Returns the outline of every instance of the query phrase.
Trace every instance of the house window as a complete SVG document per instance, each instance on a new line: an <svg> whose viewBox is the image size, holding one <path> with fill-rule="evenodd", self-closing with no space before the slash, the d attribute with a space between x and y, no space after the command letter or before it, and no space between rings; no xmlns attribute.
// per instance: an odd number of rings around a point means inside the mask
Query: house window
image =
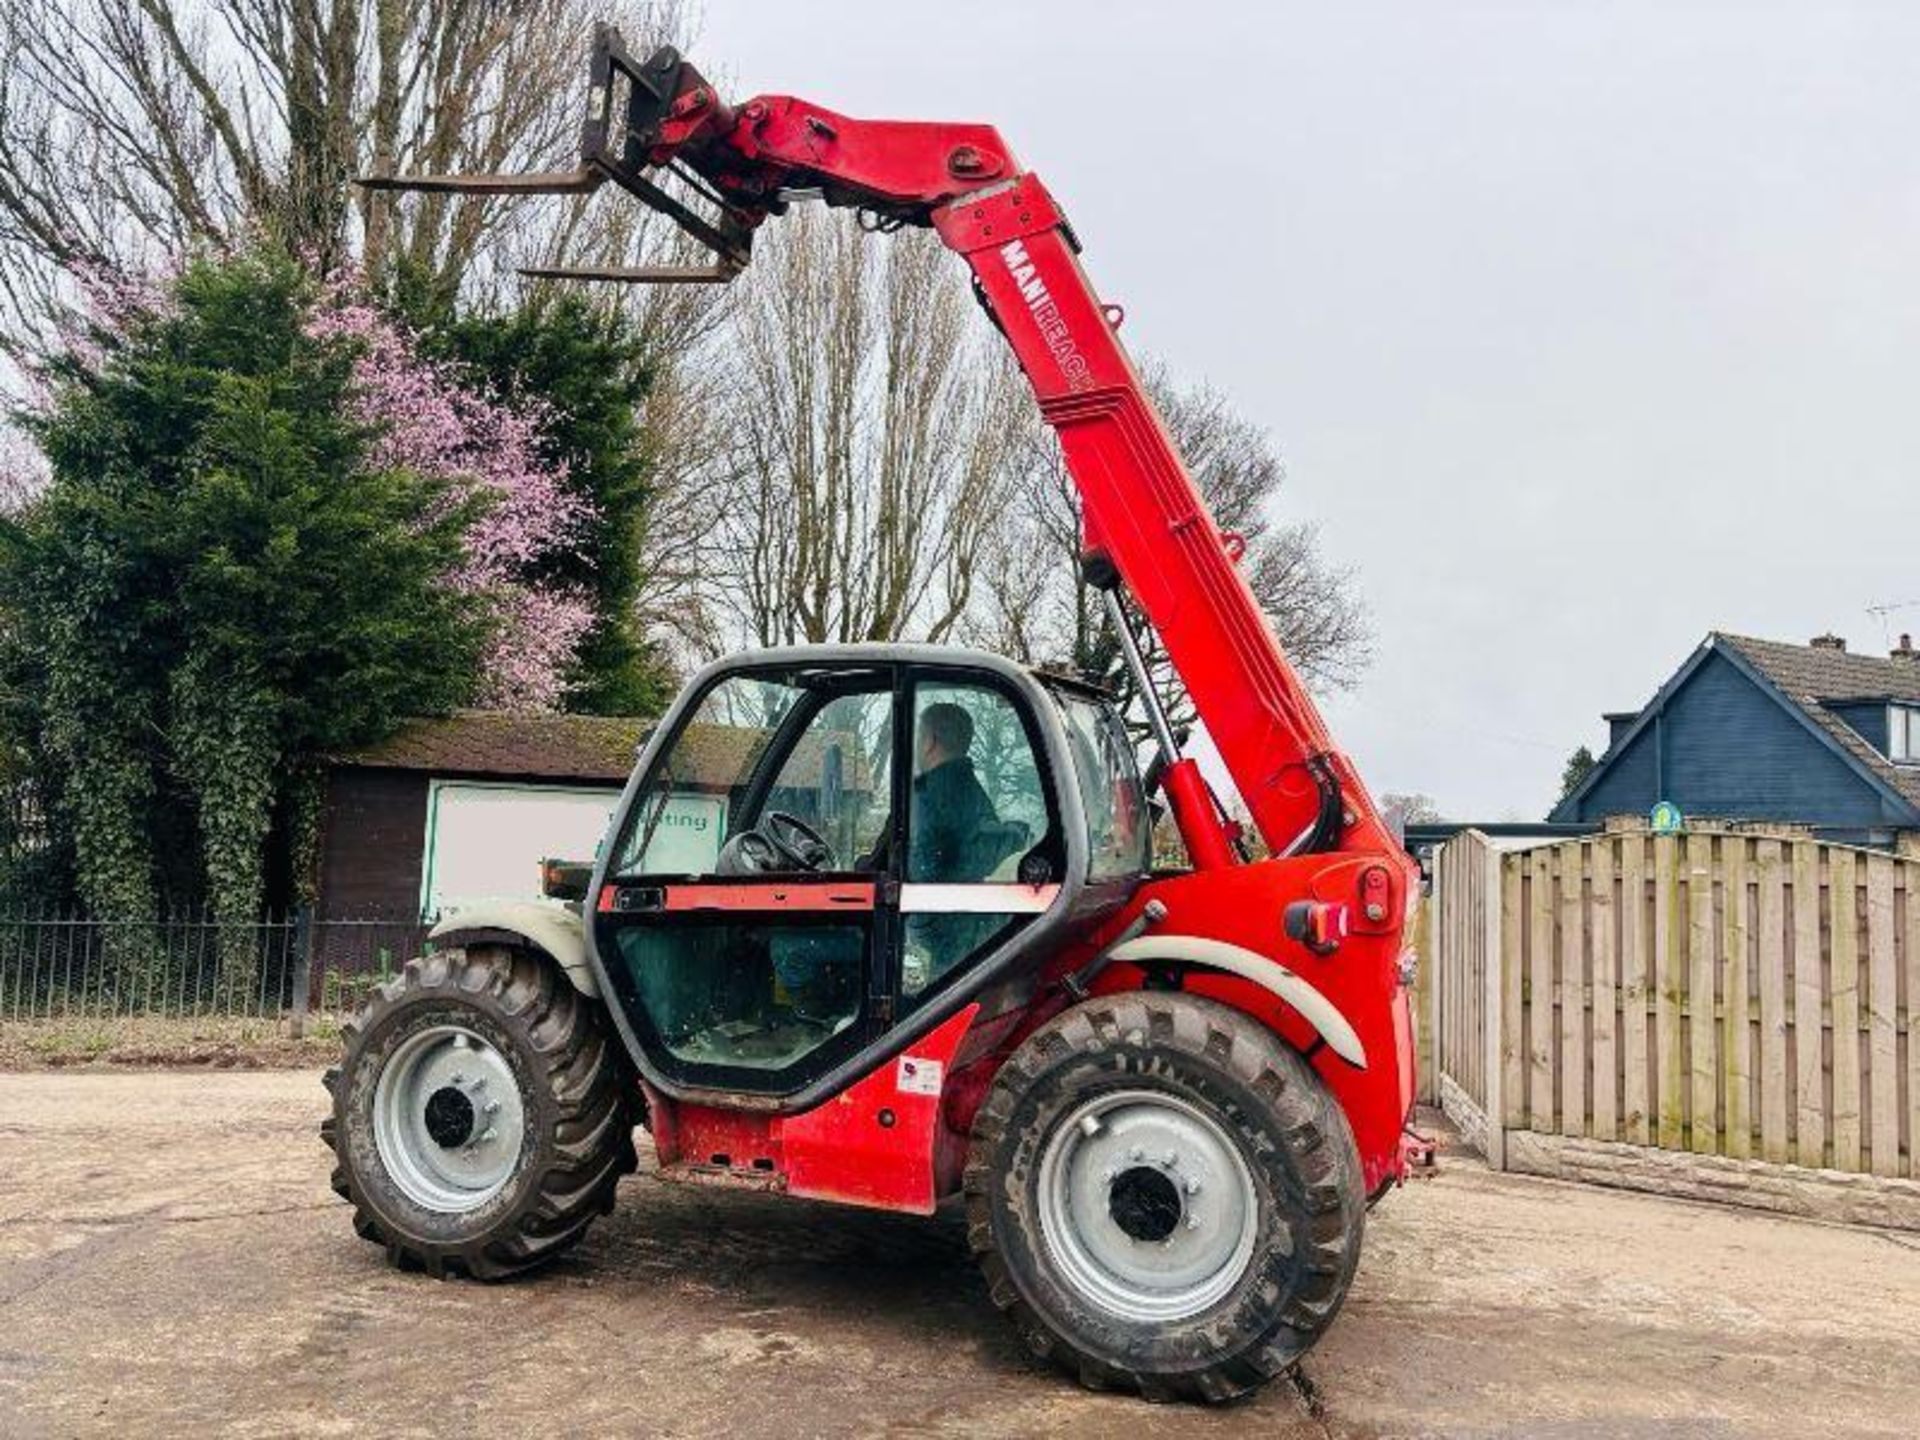
<svg viewBox="0 0 1920 1440"><path fill-rule="evenodd" d="M1887 753L1893 761L1920 765L1920 707L1889 706L1888 719L1888 740Z"/></svg>

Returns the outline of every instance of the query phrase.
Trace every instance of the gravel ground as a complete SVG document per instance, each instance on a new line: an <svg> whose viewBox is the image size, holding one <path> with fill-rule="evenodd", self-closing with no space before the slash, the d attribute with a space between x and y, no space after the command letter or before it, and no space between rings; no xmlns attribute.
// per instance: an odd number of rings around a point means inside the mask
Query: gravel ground
<svg viewBox="0 0 1920 1440"><path fill-rule="evenodd" d="M289 1069L332 1064L340 1050L339 1021L332 1014L310 1016L302 1039L292 1039L285 1018L125 1016L0 1021L0 1071L52 1069L79 1066L108 1066L237 1069Z"/></svg>
<svg viewBox="0 0 1920 1440"><path fill-rule="evenodd" d="M1469 1157L1451 1157L1441 1178L1393 1196L1375 1213L1353 1299L1298 1381L1231 1408L1162 1407L1088 1393L1031 1362L987 1303L954 1218L926 1222L799 1202L665 1186L643 1171L575 1254L539 1276L494 1288L394 1273L350 1229L314 1129L325 1107L317 1073L48 1072L0 1075L0 1435L298 1434L985 1435L1753 1434L1912 1436L1920 1406L1920 1241L1490 1173Z"/></svg>

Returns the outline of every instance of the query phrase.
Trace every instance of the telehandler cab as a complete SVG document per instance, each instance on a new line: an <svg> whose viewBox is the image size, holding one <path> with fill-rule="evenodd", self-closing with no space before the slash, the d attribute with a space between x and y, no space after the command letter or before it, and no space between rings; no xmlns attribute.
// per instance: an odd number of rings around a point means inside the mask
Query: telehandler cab
<svg viewBox="0 0 1920 1440"><path fill-rule="evenodd" d="M541 272L602 279L726 281L748 261L754 228L802 198L855 208L870 227L930 226L970 266L977 295L1021 362L1081 493L1086 571L1105 597L1157 749L1144 779L1122 720L1100 691L984 653L907 645L828 646L741 654L695 675L643 748L576 910L534 900L466 908L435 930L435 948L378 991L349 1029L325 1133L357 1229L398 1263L490 1279L527 1269L573 1244L636 1164L633 1126L649 1129L661 1177L925 1214L958 1195L992 1295L1033 1345L1089 1383L1216 1400L1243 1394L1289 1367L1334 1319L1358 1262L1366 1208L1416 1161L1407 934L1417 875L1317 714L1237 568L1238 539L1216 528L1117 339L1121 310L1100 301L1077 261L1078 240L1048 192L989 126L852 119L787 96L729 104L670 47L639 61L606 29L596 39L580 168L541 176L369 177L368 186L486 193L580 192L610 181L673 219L715 252L711 266ZM1256 860L1171 732L1143 663L1123 589L1167 652L1271 856ZM1149 847L1155 793L1173 813L1189 864L1157 871ZM669 170L711 214L654 183Z"/></svg>

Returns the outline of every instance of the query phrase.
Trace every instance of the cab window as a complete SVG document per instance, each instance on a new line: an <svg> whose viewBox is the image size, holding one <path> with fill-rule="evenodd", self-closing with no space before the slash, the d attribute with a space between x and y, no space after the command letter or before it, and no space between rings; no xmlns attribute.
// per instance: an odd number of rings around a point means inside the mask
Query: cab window
<svg viewBox="0 0 1920 1440"><path fill-rule="evenodd" d="M629 812L613 856L614 874L711 874L727 836L748 823L741 813L756 769L806 691L777 676L738 675L727 678L708 693L655 761Z"/></svg>
<svg viewBox="0 0 1920 1440"><path fill-rule="evenodd" d="M890 689L843 695L825 704L809 721L773 779L760 813L785 812L809 824L828 842L835 870L873 869L891 811L890 791L893 754L893 697Z"/></svg>
<svg viewBox="0 0 1920 1440"><path fill-rule="evenodd" d="M893 807L895 674L889 667L823 667L731 674L704 695L654 759L630 805L614 853L615 903L595 917L597 946L609 960L609 981L649 1052L670 1073L757 1089L837 1063L861 1044L880 944L892 935L877 913L874 884L847 886L844 872L875 866ZM810 887L837 892L844 903L827 906L802 903Z"/></svg>
<svg viewBox="0 0 1920 1440"><path fill-rule="evenodd" d="M1001 943L1038 914L1043 905L1019 906L1023 860L1047 858L1055 848L1046 789L1025 716L1012 698L989 684L942 681L916 684L912 697L914 774L909 795L907 856L903 871L904 942L900 982L901 1008L910 1010L948 978Z"/></svg>
<svg viewBox="0 0 1920 1440"><path fill-rule="evenodd" d="M1055 692L1066 726L1079 796L1088 828L1090 882L1137 876L1150 868L1151 824L1133 747L1121 720L1112 707L1072 693Z"/></svg>
<svg viewBox="0 0 1920 1440"><path fill-rule="evenodd" d="M628 815L614 854L612 874L714 875L728 840L778 812L796 817L823 836L833 860L815 869L848 870L876 848L890 809L893 734L891 685L886 674L768 673L733 675L712 688L656 759Z"/></svg>

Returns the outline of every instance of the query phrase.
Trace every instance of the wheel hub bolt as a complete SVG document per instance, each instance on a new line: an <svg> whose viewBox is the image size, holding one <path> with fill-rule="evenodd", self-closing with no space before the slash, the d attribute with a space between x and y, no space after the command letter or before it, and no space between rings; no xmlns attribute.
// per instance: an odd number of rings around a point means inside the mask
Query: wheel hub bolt
<svg viewBox="0 0 1920 1440"><path fill-rule="evenodd" d="M1177 1165L1178 1157L1176 1152L1169 1150L1161 1159L1162 1168L1171 1169Z"/></svg>
<svg viewBox="0 0 1920 1440"><path fill-rule="evenodd" d="M1142 1147L1138 1146L1133 1146L1129 1152L1129 1158L1134 1161L1140 1161L1144 1156L1144 1151Z"/></svg>
<svg viewBox="0 0 1920 1440"><path fill-rule="evenodd" d="M1187 1195L1191 1196L1199 1193L1201 1187L1198 1178L1188 1177L1184 1183L1184 1190Z"/></svg>

